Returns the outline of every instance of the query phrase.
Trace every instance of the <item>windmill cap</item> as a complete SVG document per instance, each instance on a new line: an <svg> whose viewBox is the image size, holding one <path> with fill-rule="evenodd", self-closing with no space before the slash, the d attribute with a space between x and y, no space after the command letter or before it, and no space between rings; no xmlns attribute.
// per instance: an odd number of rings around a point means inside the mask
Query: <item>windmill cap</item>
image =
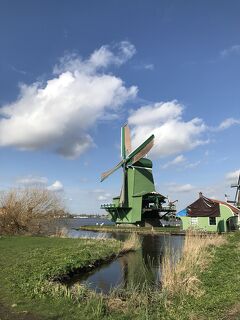
<svg viewBox="0 0 240 320"><path fill-rule="evenodd" d="M147 168L152 168L152 162L151 160L146 158L143 158L141 159L135 163L134 162L133 167L135 166Z"/></svg>

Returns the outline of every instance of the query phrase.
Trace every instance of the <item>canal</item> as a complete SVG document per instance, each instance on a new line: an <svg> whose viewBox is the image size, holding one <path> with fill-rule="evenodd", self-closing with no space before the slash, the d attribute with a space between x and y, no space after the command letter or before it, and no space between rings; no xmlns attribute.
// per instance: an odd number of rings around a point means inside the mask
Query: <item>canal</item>
<svg viewBox="0 0 240 320"><path fill-rule="evenodd" d="M162 259L165 253L171 251L173 264L180 256L184 240L184 236L153 234L143 235L139 235L141 243L141 248L135 252L130 252L121 256L114 260L95 269L89 273L72 277L69 286L78 283L84 284L92 289L106 294L115 288L126 288L130 286L135 287L142 287L146 285L159 286L161 278L161 267ZM103 238L112 238L123 241L127 239L129 235L128 233L103 233L79 230L72 229L87 225L94 225L102 223L106 224L110 224L109 220L97 219L67 219L64 223L70 237Z"/></svg>

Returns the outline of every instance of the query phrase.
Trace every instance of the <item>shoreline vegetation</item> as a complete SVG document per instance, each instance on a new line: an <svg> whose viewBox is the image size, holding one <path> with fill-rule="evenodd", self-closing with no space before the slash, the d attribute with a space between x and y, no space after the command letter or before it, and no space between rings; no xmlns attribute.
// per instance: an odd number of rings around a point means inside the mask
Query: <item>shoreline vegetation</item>
<svg viewBox="0 0 240 320"><path fill-rule="evenodd" d="M87 266L94 266L95 261L103 261L115 255L137 249L140 245L137 235L133 234L126 244L110 239L69 239L71 238L17 236L0 238L0 275L1 279L0 294L0 304L9 311L5 319L133 319L202 319L237 319L240 315L240 306L239 302L240 290L240 271L238 267L240 263L240 231L232 234L218 235L187 234L181 258L175 256L169 250L163 259L161 288L143 287L129 287L125 289L115 289L108 296L94 292L82 285L76 284L70 288L58 281L62 277ZM172 259L176 259L174 264Z"/></svg>
<svg viewBox="0 0 240 320"><path fill-rule="evenodd" d="M119 226L111 225L95 226L90 225L88 226L82 226L78 228L76 228L76 230L80 230L96 232L102 232L106 233L110 232L127 233L131 233L133 232L139 234L164 234L181 235L185 235L185 232L181 231L179 227L145 227Z"/></svg>

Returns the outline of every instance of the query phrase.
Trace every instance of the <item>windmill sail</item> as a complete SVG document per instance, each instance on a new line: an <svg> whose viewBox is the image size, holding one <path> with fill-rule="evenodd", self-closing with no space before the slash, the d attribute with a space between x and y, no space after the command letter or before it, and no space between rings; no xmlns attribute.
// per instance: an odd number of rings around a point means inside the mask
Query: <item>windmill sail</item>
<svg viewBox="0 0 240 320"><path fill-rule="evenodd" d="M240 203L240 172L239 175L238 182L236 188L235 201L235 205L239 205Z"/></svg>
<svg viewBox="0 0 240 320"><path fill-rule="evenodd" d="M154 144L154 135L151 135L148 139L137 148L130 154L129 155L126 161L127 161L127 164L133 164L140 160L142 158L150 151Z"/></svg>
<svg viewBox="0 0 240 320"><path fill-rule="evenodd" d="M123 165L124 161L123 159L122 161L121 161L113 168L103 173L102 172L101 178L101 182L103 181L114 172L117 170Z"/></svg>
<svg viewBox="0 0 240 320"><path fill-rule="evenodd" d="M123 159L127 159L126 158L131 152L131 141L130 130L128 126L129 125L124 125L121 130L121 154Z"/></svg>
<svg viewBox="0 0 240 320"><path fill-rule="evenodd" d="M121 128L121 150L122 160L113 168L105 172L101 176L101 182L105 180L109 176L121 167L123 167L123 185L121 191L119 203L120 203L121 207L128 207L128 173L127 175L128 166L132 165L141 159L150 151L154 144L154 135L152 135L133 151L131 151L131 142L130 131L129 127L126 125Z"/></svg>

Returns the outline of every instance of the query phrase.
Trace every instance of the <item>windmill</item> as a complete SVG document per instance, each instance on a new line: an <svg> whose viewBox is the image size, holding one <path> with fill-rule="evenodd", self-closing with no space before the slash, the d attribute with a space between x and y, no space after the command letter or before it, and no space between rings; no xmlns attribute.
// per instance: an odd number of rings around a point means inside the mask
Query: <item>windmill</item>
<svg viewBox="0 0 240 320"><path fill-rule="evenodd" d="M105 172L101 176L101 181L103 181L121 167L123 171L123 182L120 194L120 196L113 198L113 203L102 205L101 208L106 210L111 216L112 221L117 223L138 224L148 220L159 220L159 214L162 209L162 203L165 203L165 197L156 192L152 172L152 164L151 160L144 158L154 145L154 135L152 135L147 139L138 147L132 152L130 130L128 126L124 125L121 129L121 152L122 160L113 168Z"/></svg>
<svg viewBox="0 0 240 320"><path fill-rule="evenodd" d="M240 174L239 172L238 183L236 184L232 184L231 186L232 188L236 188L235 198L233 202L236 207L240 207Z"/></svg>

